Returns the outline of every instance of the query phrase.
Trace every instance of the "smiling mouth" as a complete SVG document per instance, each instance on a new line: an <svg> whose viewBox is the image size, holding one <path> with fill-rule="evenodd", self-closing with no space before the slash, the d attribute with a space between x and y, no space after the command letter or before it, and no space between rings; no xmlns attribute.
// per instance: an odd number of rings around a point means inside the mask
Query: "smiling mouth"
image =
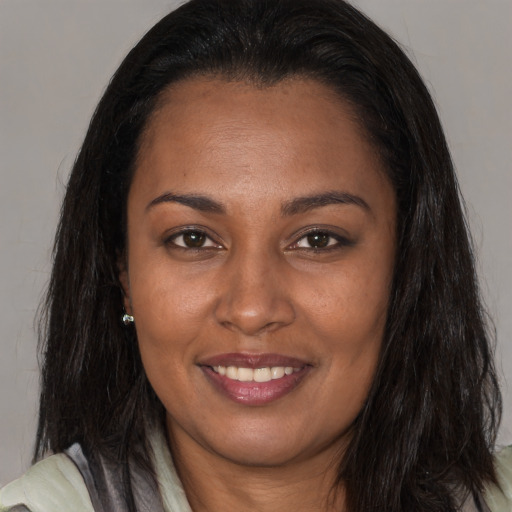
<svg viewBox="0 0 512 512"><path fill-rule="evenodd" d="M293 375L291 374L301 372L302 367L282 366L264 367L252 369L254 368L231 366L223 366L219 365L211 367L214 372L229 379L234 381L264 383L274 380L282 379L283 377Z"/></svg>
<svg viewBox="0 0 512 512"><path fill-rule="evenodd" d="M297 358L274 354L235 354L223 354L201 361L198 365L209 382L217 392L233 401L246 406L262 406L275 401L293 392L307 376L314 367L310 364Z"/></svg>

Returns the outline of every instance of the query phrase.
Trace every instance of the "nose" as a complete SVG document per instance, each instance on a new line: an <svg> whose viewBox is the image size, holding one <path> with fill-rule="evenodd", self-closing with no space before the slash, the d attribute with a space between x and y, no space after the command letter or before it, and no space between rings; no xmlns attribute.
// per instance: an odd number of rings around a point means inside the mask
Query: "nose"
<svg viewBox="0 0 512 512"><path fill-rule="evenodd" d="M295 312L290 294L283 275L278 255L271 255L252 252L233 258L223 278L223 283L220 288L221 294L215 310L217 322L229 329L245 335L254 336L278 329L292 323L295 319Z"/></svg>

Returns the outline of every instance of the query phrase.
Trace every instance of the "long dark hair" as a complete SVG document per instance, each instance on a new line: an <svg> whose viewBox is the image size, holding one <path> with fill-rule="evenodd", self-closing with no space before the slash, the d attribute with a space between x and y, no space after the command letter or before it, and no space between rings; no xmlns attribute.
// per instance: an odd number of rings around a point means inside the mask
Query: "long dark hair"
<svg viewBox="0 0 512 512"><path fill-rule="evenodd" d="M135 331L122 325L122 292L117 269L125 250L126 200L141 135L162 94L171 83L195 76L219 76L229 80L245 80L263 87L292 76L311 78L328 85L355 108L359 122L383 160L398 200L398 250L386 331L378 368L367 401L353 425L350 443L339 464L339 483L345 487L350 512L393 511L455 511L464 492L477 495L487 481L495 481L492 453L501 407L487 322L481 306L469 237L452 163L438 116L429 94L413 65L394 41L361 13L341 0L192 0L164 18L144 36L119 67L97 108L70 177L56 238L53 271L48 293L42 331L42 386L36 456L59 451L78 441L117 461L124 470L127 498L133 510L127 461L131 459L151 470L147 432L162 420L163 408L148 383L140 360Z"/></svg>

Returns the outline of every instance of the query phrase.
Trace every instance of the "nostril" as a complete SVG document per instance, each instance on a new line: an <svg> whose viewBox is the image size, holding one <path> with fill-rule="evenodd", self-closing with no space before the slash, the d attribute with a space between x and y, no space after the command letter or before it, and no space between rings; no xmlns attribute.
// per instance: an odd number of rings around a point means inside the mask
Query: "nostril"
<svg viewBox="0 0 512 512"><path fill-rule="evenodd" d="M282 297L274 297L269 300L265 300L246 302L232 298L224 298L217 306L215 313L218 323L224 327L231 330L240 332L247 335L255 335L275 330L287 325L293 322L295 318L295 312L291 302Z"/></svg>
<svg viewBox="0 0 512 512"><path fill-rule="evenodd" d="M276 322L260 323L255 322L251 325L246 322L226 322L221 322L221 325L228 330L240 332L246 335L259 335L276 330L286 325L289 325L290 322L285 323L283 322Z"/></svg>

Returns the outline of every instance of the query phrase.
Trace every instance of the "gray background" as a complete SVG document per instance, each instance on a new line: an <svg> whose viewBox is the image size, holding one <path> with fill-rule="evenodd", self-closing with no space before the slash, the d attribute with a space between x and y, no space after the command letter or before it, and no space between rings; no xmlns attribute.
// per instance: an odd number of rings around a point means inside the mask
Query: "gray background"
<svg viewBox="0 0 512 512"><path fill-rule="evenodd" d="M66 178L94 108L108 80L124 55L143 33L177 2L158 0L0 0L0 324L2 332L0 345L0 485L20 474L29 465L35 432L38 377L34 317L49 274L51 245ZM512 172L512 103L511 98L512 0L354 0L357 5L405 46L433 92L451 147L466 201L479 258L478 264L483 290L498 333L498 360L504 392L505 413L499 443L512 443L512 391L506 381L512 382Z"/></svg>

